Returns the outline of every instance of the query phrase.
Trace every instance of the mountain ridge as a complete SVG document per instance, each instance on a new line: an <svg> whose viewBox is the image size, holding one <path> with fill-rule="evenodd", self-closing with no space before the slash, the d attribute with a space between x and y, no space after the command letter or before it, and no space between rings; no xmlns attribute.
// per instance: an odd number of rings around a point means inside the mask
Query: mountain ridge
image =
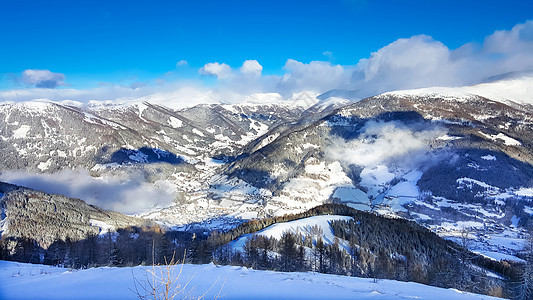
<svg viewBox="0 0 533 300"><path fill-rule="evenodd" d="M0 105L0 113L6 121L0 129L1 143L6 150L2 154L2 179L17 183L26 183L24 172L55 174L78 168L88 170L90 177L78 177L89 183L72 196L84 198L83 191L101 188L93 182L106 182L110 188L125 189L137 185L155 190L138 201L147 201L140 215L171 227L207 221L206 228L233 226L247 219L302 211L326 202L341 202L365 210L412 219L434 228L449 222L449 228L459 228L463 222L480 227L502 224L520 236L520 228L529 222L528 189L532 187L533 142L533 110L530 105L462 93L463 88L456 88L459 92L445 95L425 90L391 92L357 101L339 101L333 98L310 101L313 96L302 93L297 106L285 102L233 105L207 104L176 110L149 103L125 105L90 105L85 108L42 103ZM495 170L502 170L511 180L496 180ZM104 196L98 203L107 208L117 207ZM35 177L43 183L53 182L54 178ZM126 204L128 195L124 192L117 197ZM511 206L511 199L520 200L518 207ZM488 84L498 88L502 80ZM439 176L448 187L438 183ZM159 196L163 201L149 202ZM32 109L25 112L20 106ZM139 178L133 181L123 178Z"/></svg>

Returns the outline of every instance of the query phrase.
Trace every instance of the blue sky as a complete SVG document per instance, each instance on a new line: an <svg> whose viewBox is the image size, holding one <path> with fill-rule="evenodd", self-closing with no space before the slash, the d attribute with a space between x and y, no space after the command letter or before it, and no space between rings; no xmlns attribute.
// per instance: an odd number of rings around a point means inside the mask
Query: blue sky
<svg viewBox="0 0 533 300"><path fill-rule="evenodd" d="M422 0L418 1L376 0L298 1L80 1L46 1L4 0L0 2L0 77L0 89L28 88L18 79L23 71L29 69L46 70L64 75L64 79L58 88L86 89L107 84L130 84L134 82L149 84L160 78L176 80L197 79L209 85L216 81L198 71L205 64L213 62L224 63L234 68L240 67L245 60L257 60L262 67L262 76L286 74L288 58L306 64L312 61L324 61L331 65L356 66L360 60L370 58L371 54L398 40L423 34L444 45L451 51L468 44L470 48L481 48L486 38L498 30L508 30L533 18L533 1ZM175 65L183 60L180 66Z"/></svg>

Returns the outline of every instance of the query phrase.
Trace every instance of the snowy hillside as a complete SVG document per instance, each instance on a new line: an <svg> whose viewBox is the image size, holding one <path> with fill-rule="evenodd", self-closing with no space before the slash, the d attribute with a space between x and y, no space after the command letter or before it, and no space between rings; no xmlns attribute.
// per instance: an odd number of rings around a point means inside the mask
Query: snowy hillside
<svg viewBox="0 0 533 300"><path fill-rule="evenodd" d="M252 234L248 234L232 242L231 245L235 250L243 251L243 247L249 238L257 235L261 235L270 238L281 240L282 235L287 232L296 235L300 234L303 236L309 236L313 237L313 244L315 244L317 239L321 238L325 245L333 244L335 237L330 226L331 221L344 221L351 220L351 217L341 216L323 215L325 216L316 216L293 221L274 224L262 230Z"/></svg>
<svg viewBox="0 0 533 300"><path fill-rule="evenodd" d="M491 297L462 292L452 289L444 289L413 283L388 280L379 280L313 273L258 271L241 267L206 265L191 265L185 264L182 270L179 283L183 284L189 282L185 290L191 296L200 296L207 292L204 299L212 299L218 296L222 299L388 299L431 299L435 300L470 299L498 299ZM138 299L134 291L134 276L141 281L151 267L97 268L82 270L72 270L64 268L0 261L0 298L5 300L18 299ZM180 271L177 265L175 275Z"/></svg>
<svg viewBox="0 0 533 300"><path fill-rule="evenodd" d="M521 74L513 74L501 77L496 80L484 83L469 86L457 87L436 87L407 90L395 91L386 93L383 95L421 96L426 95L438 95L444 97L451 98L468 99L473 95L477 95L488 99L505 102L510 101L520 104L526 104L533 105L533 72Z"/></svg>

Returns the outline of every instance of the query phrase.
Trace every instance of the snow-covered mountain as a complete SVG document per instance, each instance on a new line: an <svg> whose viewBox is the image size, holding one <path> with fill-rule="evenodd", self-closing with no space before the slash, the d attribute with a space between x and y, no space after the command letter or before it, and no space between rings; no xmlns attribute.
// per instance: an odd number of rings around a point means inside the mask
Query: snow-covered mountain
<svg viewBox="0 0 533 300"><path fill-rule="evenodd" d="M466 99L473 96L479 96L493 100L509 104L515 103L525 105L533 105L533 72L522 72L518 73L510 73L490 78L482 83L468 86L458 87L436 87L397 91L385 93L385 95L420 96L429 95L444 97L461 98Z"/></svg>
<svg viewBox="0 0 533 300"><path fill-rule="evenodd" d="M312 102L285 101L259 104L246 103L239 105L201 105L177 111L147 103L134 103L126 105L93 105L79 107L50 102L34 102L8 103L0 106L0 115L5 122L0 123L2 179L43 190L50 193L65 193L69 196L83 199L110 209L114 209L112 196L101 195L91 190L98 189L103 184L123 186L125 182L131 182L131 177L140 178L134 183L149 182L160 192L154 194L171 200L153 204L160 207L173 203L197 203L196 199L205 197L200 193L209 187L208 181L225 162L241 154L240 149L267 131L270 126L297 118ZM126 204L124 212L135 213L149 209L128 209ZM72 178L83 185L76 190ZM100 178L96 188L93 178ZM56 174L52 178L39 174ZM121 199L127 202L126 196L118 195ZM58 184L66 187L58 190ZM29 180L28 174L36 175ZM68 170L80 171L75 174ZM59 182L60 177L65 179Z"/></svg>
<svg viewBox="0 0 533 300"><path fill-rule="evenodd" d="M60 192L109 208L142 215L170 226L182 225L187 227L196 222L212 227L231 227L245 219L299 212L326 202L342 202L356 208L415 220L451 237L464 227L478 228L477 248L485 253L500 252L514 253L522 247L522 227L529 222L533 197L533 75L519 74L468 87L436 88L391 92L357 101L342 98L345 93L334 92L320 96L302 93L290 101L279 101L267 95L252 97L248 103L231 105L210 104L175 110L146 102L142 103L76 106L65 103L40 102L7 103L0 106L0 137L2 173L0 179L28 186L36 185L47 192ZM136 192L106 195L112 188ZM137 187L154 189L154 193L144 194ZM76 176L77 185L63 178ZM127 205L138 198L144 205Z"/></svg>
<svg viewBox="0 0 533 300"><path fill-rule="evenodd" d="M356 208L413 219L430 227L444 235L453 235L463 228L477 228L476 247L486 253L520 250L523 245L521 227L530 221L533 179L533 138L532 107L527 104L532 95L525 93L518 103L518 98L504 97L500 86L506 86L503 80L478 86L449 89L444 93L435 93L435 89L393 92L369 98L343 107L312 123L300 122L288 128L273 129L261 139L253 142L264 146L250 151L250 155L233 163L227 172L230 179L239 179L258 188L258 193L270 195L264 207L268 214L280 214L302 210L329 201L346 203ZM481 89L485 91L495 90L500 92L494 100L463 91ZM531 77L513 80L515 85L529 92Z"/></svg>

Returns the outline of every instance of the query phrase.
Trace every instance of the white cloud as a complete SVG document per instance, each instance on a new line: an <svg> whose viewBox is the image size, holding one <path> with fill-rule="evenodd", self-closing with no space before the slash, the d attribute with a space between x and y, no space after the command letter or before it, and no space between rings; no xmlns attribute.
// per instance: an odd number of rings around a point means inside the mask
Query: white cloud
<svg viewBox="0 0 533 300"><path fill-rule="evenodd" d="M409 70L412 74L414 70L421 75L431 73L435 67L440 65L445 61L449 59L449 49L440 42L433 41L430 37L421 35L406 39L400 39L377 51L371 54L370 58L361 62L359 66L364 67L365 80L369 81L379 76L392 73L394 77L398 71L404 72Z"/></svg>
<svg viewBox="0 0 533 300"><path fill-rule="evenodd" d="M333 53L330 51L323 51L322 54L323 55L329 59L330 60L334 58Z"/></svg>
<svg viewBox="0 0 533 300"><path fill-rule="evenodd" d="M347 87L350 79L351 70L347 69L340 65L332 65L331 63L322 61L313 61L306 64L292 59L288 59L284 67L287 72L281 77L277 87L285 94L308 90L319 92L324 92L331 89Z"/></svg>
<svg viewBox="0 0 533 300"><path fill-rule="evenodd" d="M399 163L404 164L408 164L421 160L425 160L427 152L431 150L428 142L445 133L444 129L436 126L422 130L396 121L386 122L368 121L361 130L361 134L355 139L347 141L341 138L332 141L331 145L326 148L326 154L330 159L340 161L347 165L353 164L365 167L375 167L381 164ZM424 128L427 126L419 126L418 127Z"/></svg>
<svg viewBox="0 0 533 300"><path fill-rule="evenodd" d="M181 60L176 63L176 67L179 67L188 65L188 61L184 60Z"/></svg>
<svg viewBox="0 0 533 300"><path fill-rule="evenodd" d="M75 100L83 102L87 102L91 100L120 100L137 97L154 91L148 87L141 87L138 89L133 89L129 86L109 85L88 89L38 89L34 88L30 89L17 89L0 91L0 101L23 101L39 99L46 99L54 101L71 100Z"/></svg>
<svg viewBox="0 0 533 300"><path fill-rule="evenodd" d="M533 21L528 21L525 23L516 25L510 30L500 30L495 32L485 39L483 47L484 47L485 51L494 53L509 54L522 53L527 51L531 54L533 50Z"/></svg>
<svg viewBox="0 0 533 300"><path fill-rule="evenodd" d="M370 94L399 89L424 87L435 85L450 85L461 84L460 79L453 75L458 63L451 60L451 51L444 45L428 36L421 35L405 39L400 39L386 46L371 54L370 58L360 60L352 77L354 87L360 89L364 89L366 93Z"/></svg>
<svg viewBox="0 0 533 300"><path fill-rule="evenodd" d="M533 70L533 21L529 21L523 24L518 24L510 30L497 31L493 34L487 37L482 45L468 43L457 49L450 50L442 43L424 35L398 40L386 46L371 54L370 58L361 60L355 67L352 79L352 89L361 89L360 96L368 96L392 90L437 86L456 86L467 85L483 81L490 77L506 73Z"/></svg>
<svg viewBox="0 0 533 300"><path fill-rule="evenodd" d="M205 64L202 68L199 69L199 74L203 75L214 76L215 76L222 79L229 77L231 74L231 68L228 64L215 62L213 63L209 63Z"/></svg>
<svg viewBox="0 0 533 300"><path fill-rule="evenodd" d="M192 86L185 86L167 91L160 91L135 99L135 101L144 101L161 105L175 109L179 109L199 104L211 104L222 103L219 95L211 90Z"/></svg>
<svg viewBox="0 0 533 300"><path fill-rule="evenodd" d="M240 70L240 72L243 76L248 77L260 77L263 67L259 64L257 60L245 60Z"/></svg>
<svg viewBox="0 0 533 300"><path fill-rule="evenodd" d="M486 38L483 44L483 47L480 54L486 56L486 61L492 65L494 72L503 73L517 71L529 70L533 69L533 21L529 21L523 24L518 24L508 31L504 30L498 31Z"/></svg>
<svg viewBox="0 0 533 300"><path fill-rule="evenodd" d="M412 124L406 124L399 121L384 122L380 121L368 121L361 130L361 132L357 138L346 140L340 137L331 139L325 150L326 157L330 160L336 160L346 167L353 165L361 167L360 184L368 189L368 195L376 196L383 192L382 188L384 184L395 178L395 174L417 169L422 170L441 160L448 158L447 151L434 152L429 145L431 141L446 133L445 129L435 125L429 125L424 123Z"/></svg>
<svg viewBox="0 0 533 300"><path fill-rule="evenodd" d="M64 74L58 73L54 73L48 70L29 69L22 72L22 82L28 85L34 86L38 88L54 88L58 86L65 85L65 78Z"/></svg>
<svg viewBox="0 0 533 300"><path fill-rule="evenodd" d="M82 199L88 203L107 209L113 210L128 214L137 214L149 211L155 207L166 207L173 203L176 194L165 186L161 187L148 183L141 172L135 173L127 173L115 175L105 175L99 178L91 177L87 170L67 170L52 174L30 174L22 172L7 172L5 171L0 174L0 180L49 193L61 194L70 197Z"/></svg>
<svg viewBox="0 0 533 300"><path fill-rule="evenodd" d="M211 89L203 86L202 82L193 80L185 81L182 80L177 82L167 82L163 81L158 84L141 84L132 89L132 84L124 85L120 85L104 84L98 87L89 89L40 89L36 88L26 89L17 89L0 91L0 102L15 102L37 100L43 100L60 102L67 100L73 100L81 102L80 105L99 102L124 104L143 101L148 101L157 104L177 109L198 104L213 103L220 103L223 97Z"/></svg>

